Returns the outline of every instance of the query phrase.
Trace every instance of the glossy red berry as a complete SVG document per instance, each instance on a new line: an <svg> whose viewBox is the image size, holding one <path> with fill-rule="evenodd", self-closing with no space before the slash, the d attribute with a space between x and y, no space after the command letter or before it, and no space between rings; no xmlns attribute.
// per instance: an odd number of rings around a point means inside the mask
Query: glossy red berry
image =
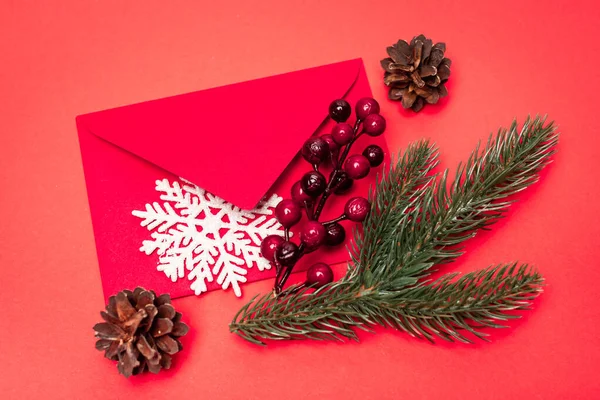
<svg viewBox="0 0 600 400"><path fill-rule="evenodd" d="M294 243L289 241L285 241L278 246L275 252L275 256L277 261L283 266L292 266L296 263L300 256L300 252L298 246Z"/></svg>
<svg viewBox="0 0 600 400"><path fill-rule="evenodd" d="M369 162L371 167L376 167L382 164L384 158L384 154L383 150L380 146L376 145L371 145L364 149L362 154L366 157Z"/></svg>
<svg viewBox="0 0 600 400"><path fill-rule="evenodd" d="M332 135L330 134L326 134L321 136L321 138L328 144L330 152L333 153L337 152L339 150L339 146L334 140Z"/></svg>
<svg viewBox="0 0 600 400"><path fill-rule="evenodd" d="M356 154L347 158L347 159L344 165L344 170L348 175L352 179L360 179L365 177L369 174L370 168L370 164L367 158L362 155Z"/></svg>
<svg viewBox="0 0 600 400"><path fill-rule="evenodd" d="M378 136L382 134L385 130L386 126L386 120L379 114L369 114L365 119L363 124L364 130L368 135L373 136Z"/></svg>
<svg viewBox="0 0 600 400"><path fill-rule="evenodd" d="M284 242L284 238L280 236L276 235L270 235L265 237L261 243L261 255L269 261L272 262L274 261L275 253L276 249Z"/></svg>
<svg viewBox="0 0 600 400"><path fill-rule="evenodd" d="M291 199L284 199L275 207L275 215L280 224L285 228L289 228L296 224L301 218L302 214L302 210L300 206Z"/></svg>
<svg viewBox="0 0 600 400"><path fill-rule="evenodd" d="M296 181L298 182L294 183L291 189L291 196L293 201L302 207L305 206L305 202L307 202L312 203L313 199L308 195L304 192L301 186L300 181Z"/></svg>
<svg viewBox="0 0 600 400"><path fill-rule="evenodd" d="M326 234L324 244L327 246L335 246L339 245L344 242L346 235L345 230L341 224L337 223L333 223L326 226Z"/></svg>
<svg viewBox="0 0 600 400"><path fill-rule="evenodd" d="M308 248L315 248L320 246L324 242L326 235L326 229L320 222L316 221L308 221L304 226L300 234L301 240Z"/></svg>
<svg viewBox="0 0 600 400"><path fill-rule="evenodd" d="M372 98L366 97L359 99L355 106L355 110L357 119L364 120L368 115L373 114L378 114L380 110L379 102Z"/></svg>
<svg viewBox="0 0 600 400"><path fill-rule="evenodd" d="M317 289L322 287L332 282L333 280L333 272L329 265L322 263L316 263L307 270L307 274L306 285Z"/></svg>
<svg viewBox="0 0 600 400"><path fill-rule="evenodd" d="M351 106L346 100L342 99L338 99L330 103L329 110L329 115L334 121L339 122L344 122L350 117L351 113Z"/></svg>
<svg viewBox="0 0 600 400"><path fill-rule="evenodd" d="M350 220L356 222L361 222L365 220L370 211L371 206L368 200L362 197L356 197L349 199L345 206L345 216Z"/></svg>
<svg viewBox="0 0 600 400"><path fill-rule="evenodd" d="M327 142L320 137L314 137L308 139L304 144L302 148L301 153L304 159L308 162L312 164L319 164L324 161L329 159L330 154L330 150Z"/></svg>
<svg viewBox="0 0 600 400"><path fill-rule="evenodd" d="M336 174L335 181L332 185L334 193L338 195L348 192L353 185L354 180L350 178L347 173L343 171L340 171Z"/></svg>
<svg viewBox="0 0 600 400"><path fill-rule="evenodd" d="M310 171L303 175L300 181L301 187L304 192L308 195L312 197L317 197L322 194L325 190L327 185L326 178L320 172L316 171Z"/></svg>
<svg viewBox="0 0 600 400"><path fill-rule="evenodd" d="M333 139L338 145L342 146L347 144L351 142L354 136L354 132L353 128L350 124L344 123L339 123L334 125L332 129L332 133L331 134Z"/></svg>

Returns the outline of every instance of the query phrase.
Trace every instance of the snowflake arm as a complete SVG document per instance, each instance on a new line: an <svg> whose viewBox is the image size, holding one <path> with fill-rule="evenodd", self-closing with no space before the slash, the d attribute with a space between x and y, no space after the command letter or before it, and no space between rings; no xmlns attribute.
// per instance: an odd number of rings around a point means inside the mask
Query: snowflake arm
<svg viewBox="0 0 600 400"><path fill-rule="evenodd" d="M160 193L161 204L157 202L146 204L144 211L133 210L133 216L143 219L140 224L151 232L151 240L144 240L139 250L150 256L154 254L158 255L157 270L162 272L174 282L186 276L191 281L190 288L198 295L208 290L208 283L216 281L224 290L231 288L237 297L241 296L241 285L247 281L247 269L256 266L260 272L271 268L270 263L260 255L260 244L267 235L281 234L283 229L274 217L274 208L282 198L274 194L260 202L254 210L243 210L228 202L184 180L182 184L176 181L171 183L168 179L156 180L156 191Z"/></svg>

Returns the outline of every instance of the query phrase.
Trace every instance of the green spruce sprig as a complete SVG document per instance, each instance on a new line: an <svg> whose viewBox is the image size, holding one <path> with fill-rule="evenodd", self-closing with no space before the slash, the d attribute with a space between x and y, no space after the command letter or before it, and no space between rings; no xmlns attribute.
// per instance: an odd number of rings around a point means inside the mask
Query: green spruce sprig
<svg viewBox="0 0 600 400"><path fill-rule="evenodd" d="M270 294L254 298L239 311L230 325L230 330L252 343L264 344L263 340L318 339L358 339L354 328L370 331L373 325L388 326L431 341L437 337L451 341L471 342L470 336L486 340L487 333L481 327L502 327L502 321L520 316L513 311L526 310L542 291L543 279L531 266L514 263L494 266L457 278L457 274L448 274L434 281L426 277L439 266L451 262L463 253L462 244L500 217L513 200L511 196L537 182L539 171L551 161L558 139L554 124L538 117L534 119L528 118L520 130L515 121L508 129L502 129L482 147L478 145L465 163L458 166L454 178L450 183L448 169L439 175L431 172L437 164L438 150L426 140L412 144L378 180L375 191L370 194L373 207L361 230L356 228L351 253L352 260L344 277L311 293L309 289L294 291L293 287L278 298Z"/></svg>

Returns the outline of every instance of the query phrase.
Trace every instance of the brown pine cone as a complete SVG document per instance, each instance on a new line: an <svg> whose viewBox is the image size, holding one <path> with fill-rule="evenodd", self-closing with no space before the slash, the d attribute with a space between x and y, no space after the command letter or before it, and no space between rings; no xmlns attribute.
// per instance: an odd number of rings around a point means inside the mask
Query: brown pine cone
<svg viewBox="0 0 600 400"><path fill-rule="evenodd" d="M146 369L153 373L158 373L162 368L169 369L171 365L171 356L182 350L182 346L177 338L186 334L189 329L187 325L180 321L182 315L173 308L170 295L166 294L157 297L154 291L148 291L138 286L133 292L125 290L110 298L105 311L101 311L101 316L105 322L99 323L94 326L95 336L99 339L96 343L96 350L105 351L105 357L117 362L118 371L126 377L144 372Z"/></svg>
<svg viewBox="0 0 600 400"><path fill-rule="evenodd" d="M451 60L444 57L446 47L445 43L434 43L422 34L413 38L409 45L405 40L400 40L394 45L387 48L387 52L390 57L381 60L381 64L384 70L384 83L390 87L389 96L390 100L401 100L404 109L410 108L416 112L420 111L425 103L436 104L440 98L447 95L447 90L444 84L448 80L450 73Z"/></svg>

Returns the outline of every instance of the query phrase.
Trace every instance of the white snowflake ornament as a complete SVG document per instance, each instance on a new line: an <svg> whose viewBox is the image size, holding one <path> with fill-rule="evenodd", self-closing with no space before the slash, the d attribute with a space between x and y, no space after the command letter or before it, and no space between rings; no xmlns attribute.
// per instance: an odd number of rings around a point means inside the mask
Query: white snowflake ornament
<svg viewBox="0 0 600 400"><path fill-rule="evenodd" d="M255 266L261 271L271 268L270 263L260 255L260 244L263 238L272 234L282 234L283 228L272 215L276 206L282 198L274 194L260 203L254 210L246 211L184 180L180 183L163 179L156 181L156 191L161 193L160 198L164 203L154 202L146 205L144 211L134 210L131 214L142 219L141 225L150 231L152 240L144 240L139 250L149 255L156 252L159 256L157 269L162 272L174 282L185 277L192 281L190 288L198 295L207 291L207 283L215 281L225 289L232 288L236 296L241 297L241 284L246 282L247 268Z"/></svg>

